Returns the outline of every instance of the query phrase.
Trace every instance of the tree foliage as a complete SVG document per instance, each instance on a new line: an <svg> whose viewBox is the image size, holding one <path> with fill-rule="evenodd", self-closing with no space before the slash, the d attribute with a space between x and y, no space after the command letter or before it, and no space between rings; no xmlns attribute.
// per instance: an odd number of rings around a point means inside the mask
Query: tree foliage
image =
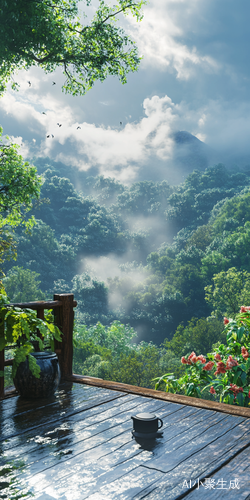
<svg viewBox="0 0 250 500"><path fill-rule="evenodd" d="M212 346L218 342L222 342L226 340L225 336L222 335L223 325L221 319L211 318L192 318L186 326L180 324L177 328L171 340L166 339L163 346L168 350L172 351L176 357L180 360L182 356L185 356L193 350L200 353L208 352L212 350Z"/></svg>
<svg viewBox="0 0 250 500"><path fill-rule="evenodd" d="M45 300L45 294L40 290L39 286L41 282L36 280L40 274L28 269L24 269L23 267L13 266L10 270L7 275L3 280L3 284L6 292L12 302L16 303L21 302L26 302L38 300Z"/></svg>
<svg viewBox="0 0 250 500"><path fill-rule="evenodd" d="M95 326L87 327L86 325L76 326L75 334L74 363L74 370L82 374L144 387L153 387L152 379L157 375L157 370L161 369L159 364L162 356L162 350L155 345L151 343L142 342L137 345L131 342L136 335L135 331L128 325L121 324L119 321L113 321L110 326L105 326L98 322Z"/></svg>
<svg viewBox="0 0 250 500"><path fill-rule="evenodd" d="M85 15L82 23L78 10L79 0L0 0L0 36L1 40L0 51L1 76L0 81L2 93L6 88L6 84L16 70L39 66L46 72L52 72L58 67L62 67L66 80L63 86L64 90L74 95L82 95L91 88L96 80L104 81L108 75L118 76L122 83L126 83L126 75L131 71L137 71L140 59L136 45L115 22L120 14L132 14L139 22L142 18L141 8L145 0L120 0L112 7L103 0L100 0L99 5L91 22L87 21ZM12 85L12 89L18 89L18 84L14 81ZM86 0L86 7L91 6L91 0Z"/></svg>
<svg viewBox="0 0 250 500"><path fill-rule="evenodd" d="M40 193L41 179L37 174L36 168L23 160L22 156L18 154L18 145L10 142L7 136L6 141L0 143L0 265L2 266L6 259L16 258L16 243L13 234L13 228L21 224L27 229L32 227L35 222L34 216L27 218L25 214L33 208L33 200L39 198ZM0 125L0 140L4 129ZM1 267L0 273L4 275Z"/></svg>
<svg viewBox="0 0 250 500"><path fill-rule="evenodd" d="M230 268L226 271L222 271L219 273L214 275L213 280L213 285L208 285L205 289L206 295L205 299L213 305L213 314L220 318L224 316L234 318L238 311L241 305L249 305L250 301L250 273L246 271L237 271L237 268Z"/></svg>
<svg viewBox="0 0 250 500"><path fill-rule="evenodd" d="M193 172L180 186L170 187L167 182L155 183L146 181L124 186L114 180L101 177L85 177L81 192L75 189L73 172L69 169L70 180L66 178L67 168L61 164L48 165L45 160L38 163L38 169L44 180L41 190L41 197L48 200L32 210L38 220L28 236L18 227L15 235L18 252L17 265L40 274L42 292L51 295L56 291L62 293L73 292L78 302L77 312L83 324L90 326L100 321L107 326L115 320L131 325L143 340L160 345L167 336L169 342L181 322L186 327L193 317L200 319L208 316L214 308L211 301L206 301L204 287L212 285L214 275L234 267L239 271L250 272L249 253L250 232L247 211L247 191L250 181L247 173L227 171L221 164L202 172ZM107 256L105 275L112 268L113 277L105 280L99 276L98 272L84 267L86 257L97 258ZM244 213L236 207L244 205L245 221L232 220L232 212L225 213L225 224L218 230L216 224L230 203L237 214ZM186 222L181 222L182 198L185 193L189 197L192 209ZM172 243L169 236L169 212L173 207L176 211L171 223L175 234ZM11 266L9 261L4 268L7 273ZM113 262L118 274L113 274ZM142 228L146 220L147 232ZM178 195L173 203L173 193ZM166 359L166 363L172 363L171 358ZM78 188L78 177L74 180ZM160 247L158 241L163 242Z"/></svg>
<svg viewBox="0 0 250 500"><path fill-rule="evenodd" d="M23 160L22 156L18 154L18 144L10 143L0 143L0 228L7 226L16 226L22 223L27 227L31 227L34 223L34 216L25 221L25 214L33 207L32 203L33 199L38 199L40 193L41 179L37 174L36 168ZM0 126L0 139L2 135L3 130ZM10 138L6 137L7 141Z"/></svg>

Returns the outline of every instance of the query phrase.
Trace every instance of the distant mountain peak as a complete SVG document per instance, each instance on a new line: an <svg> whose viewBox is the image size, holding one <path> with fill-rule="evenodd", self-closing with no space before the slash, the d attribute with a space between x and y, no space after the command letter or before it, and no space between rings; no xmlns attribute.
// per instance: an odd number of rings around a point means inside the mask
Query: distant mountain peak
<svg viewBox="0 0 250 500"><path fill-rule="evenodd" d="M174 140L176 144L185 144L196 143L196 144L200 143L201 144L205 144L196 137L190 133L186 131L175 131L177 132L173 132L171 136Z"/></svg>

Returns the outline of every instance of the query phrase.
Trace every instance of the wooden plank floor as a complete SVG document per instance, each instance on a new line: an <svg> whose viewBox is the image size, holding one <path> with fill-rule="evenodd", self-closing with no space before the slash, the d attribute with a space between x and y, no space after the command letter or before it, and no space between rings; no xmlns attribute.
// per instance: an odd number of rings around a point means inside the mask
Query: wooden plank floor
<svg viewBox="0 0 250 500"><path fill-rule="evenodd" d="M68 383L61 386L54 397L48 400L28 402L17 396L0 402L1 427L0 442L0 499L15 499L22 498L38 500L81 500L85 499L96 500L126 499L169 500L184 498L188 500L203 499L250 499L250 419L218 412L92 386ZM136 441L132 436L132 416L142 411L153 412L164 420L163 437L152 441Z"/></svg>

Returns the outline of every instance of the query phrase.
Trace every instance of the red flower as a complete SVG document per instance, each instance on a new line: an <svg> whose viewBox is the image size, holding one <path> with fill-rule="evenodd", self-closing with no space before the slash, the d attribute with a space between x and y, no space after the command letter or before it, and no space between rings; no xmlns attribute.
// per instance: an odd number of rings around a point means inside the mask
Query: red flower
<svg viewBox="0 0 250 500"><path fill-rule="evenodd" d="M247 359L249 357L249 353L245 347L243 345L241 348L241 353L244 359Z"/></svg>
<svg viewBox="0 0 250 500"><path fill-rule="evenodd" d="M226 325L230 322L229 321L225 316L224 318L224 325Z"/></svg>
<svg viewBox="0 0 250 500"><path fill-rule="evenodd" d="M218 362L217 365L217 369L214 374L215 375L219 374L223 374L226 373L226 367L224 363L222 362Z"/></svg>
<svg viewBox="0 0 250 500"><path fill-rule="evenodd" d="M184 356L181 358L181 363L185 364L189 363L188 362Z"/></svg>
<svg viewBox="0 0 250 500"><path fill-rule="evenodd" d="M197 360L200 360L202 364L203 363L206 363L206 359L203 355L199 355L197 358Z"/></svg>
<svg viewBox="0 0 250 500"><path fill-rule="evenodd" d="M229 355L229 356L226 363L226 369L228 370L233 369L231 368L238 365L238 364L237 360L233 359L231 355Z"/></svg>
<svg viewBox="0 0 250 500"><path fill-rule="evenodd" d="M213 386L212 385L209 392L212 394L216 394L216 392ZM250 391L249 390L249 392L250 392Z"/></svg>
<svg viewBox="0 0 250 500"><path fill-rule="evenodd" d="M196 352L192 352L188 358L188 364L195 363L196 363L198 359L195 353Z"/></svg>
<svg viewBox="0 0 250 500"><path fill-rule="evenodd" d="M239 392L243 392L243 388L241 387L239 387L235 384L230 383L230 387L229 390L232 390L234 394L235 397Z"/></svg>
<svg viewBox="0 0 250 500"><path fill-rule="evenodd" d="M209 361L203 368L203 370L205 370L209 371L213 368L214 364L214 363L213 361Z"/></svg>
<svg viewBox="0 0 250 500"><path fill-rule="evenodd" d="M219 353L216 353L216 356L215 354L214 358L216 361L221 361L221 357Z"/></svg>
<svg viewBox="0 0 250 500"><path fill-rule="evenodd" d="M250 310L250 306L241 306L240 311L242 313L246 312Z"/></svg>
<svg viewBox="0 0 250 500"><path fill-rule="evenodd" d="M250 391L249 389L248 397L250 398Z"/></svg>

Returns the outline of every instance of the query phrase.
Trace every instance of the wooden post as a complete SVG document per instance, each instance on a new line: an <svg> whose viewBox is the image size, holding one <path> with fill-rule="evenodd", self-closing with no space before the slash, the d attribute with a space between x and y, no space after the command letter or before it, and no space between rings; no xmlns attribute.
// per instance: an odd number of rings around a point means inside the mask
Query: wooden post
<svg viewBox="0 0 250 500"><path fill-rule="evenodd" d="M4 396L4 376L0 377L0 398L3 398ZM4 371L4 348L1 352L0 350L0 371Z"/></svg>
<svg viewBox="0 0 250 500"><path fill-rule="evenodd" d="M37 312L37 318L44 320L44 309L38 309Z"/></svg>
<svg viewBox="0 0 250 500"><path fill-rule="evenodd" d="M4 373L4 364L5 360L4 349L1 351L0 352L0 371L3 371ZM0 377L0 398L3 398L4 396L4 376ZM4 322L2 322L2 324L0 326L0 337L3 337L4 335Z"/></svg>
<svg viewBox="0 0 250 500"><path fill-rule="evenodd" d="M70 294L54 294L54 300L60 300L62 303L62 305L54 309L55 319L55 325L59 327L63 334L61 343L55 340L55 351L58 355L59 363L61 371L61 378L67 377L72 375L73 351L73 331L74 315L73 304L74 296L71 292Z"/></svg>

